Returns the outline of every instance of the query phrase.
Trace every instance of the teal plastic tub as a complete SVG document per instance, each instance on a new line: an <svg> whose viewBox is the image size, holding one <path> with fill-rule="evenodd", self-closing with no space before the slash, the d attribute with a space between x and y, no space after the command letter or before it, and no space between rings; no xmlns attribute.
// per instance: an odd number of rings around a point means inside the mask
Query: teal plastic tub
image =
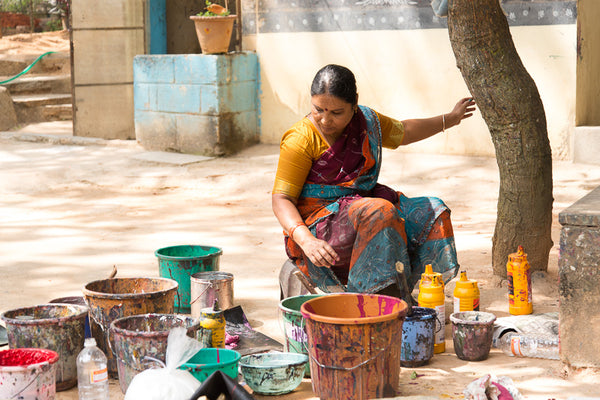
<svg viewBox="0 0 600 400"><path fill-rule="evenodd" d="M161 248L155 251L155 255L158 260L159 273L160 277L172 279L178 282L178 290L174 302L177 313L189 314L191 310L191 276L199 272L212 271L219 271L219 263L222 252L221 248L212 246L196 245L179 245Z"/></svg>
<svg viewBox="0 0 600 400"><path fill-rule="evenodd" d="M303 318L300 311L301 306L307 301L322 296L321 294L309 294L290 297L280 301L279 307L285 335L284 351L288 352L308 355L308 339ZM308 362L306 365L305 376L310 377L310 367Z"/></svg>
<svg viewBox="0 0 600 400"><path fill-rule="evenodd" d="M223 348L203 348L185 363L180 366L179 369L185 370L191 373L199 382L203 382L213 373L218 370L222 371L233 379L237 381L238 373L238 367L241 356L237 351Z"/></svg>
<svg viewBox="0 0 600 400"><path fill-rule="evenodd" d="M305 367L309 360L306 354L288 353L264 353L244 356L240 362L240 367L244 380L254 393L264 395L280 395L288 393L292 391L298 387L304 377Z"/></svg>

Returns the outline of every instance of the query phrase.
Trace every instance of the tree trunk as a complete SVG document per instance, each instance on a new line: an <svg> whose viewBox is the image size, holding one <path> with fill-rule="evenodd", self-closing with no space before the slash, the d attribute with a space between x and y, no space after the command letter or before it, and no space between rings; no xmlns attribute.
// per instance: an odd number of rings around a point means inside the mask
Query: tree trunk
<svg viewBox="0 0 600 400"><path fill-rule="evenodd" d="M451 44L457 61L457 65L488 126L495 149L500 176L500 183L496 224L493 238L492 261L494 274L506 278L507 255L517 251L518 244L523 246L532 270L547 270L549 252L553 244L551 237L552 211L552 160L544 109L535 83L524 67L514 46L506 17L497 0L451 0L449 4L448 26Z"/></svg>

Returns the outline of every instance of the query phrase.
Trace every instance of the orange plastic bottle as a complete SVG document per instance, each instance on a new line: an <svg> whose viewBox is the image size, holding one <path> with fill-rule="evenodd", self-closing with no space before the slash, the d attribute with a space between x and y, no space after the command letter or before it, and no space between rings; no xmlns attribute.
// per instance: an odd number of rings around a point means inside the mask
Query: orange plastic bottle
<svg viewBox="0 0 600 400"><path fill-rule="evenodd" d="M531 314L533 311L531 279L530 267L527 259L527 255L524 251L523 247L519 245L517 253L513 253L508 256L507 270L509 305L509 313L513 315L522 315Z"/></svg>

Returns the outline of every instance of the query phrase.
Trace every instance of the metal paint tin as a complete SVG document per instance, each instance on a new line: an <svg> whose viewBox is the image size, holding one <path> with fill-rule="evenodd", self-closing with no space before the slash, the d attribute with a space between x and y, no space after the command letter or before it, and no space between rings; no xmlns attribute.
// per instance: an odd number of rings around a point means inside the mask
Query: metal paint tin
<svg viewBox="0 0 600 400"><path fill-rule="evenodd" d="M64 304L43 304L37 306L21 308L7 311L0 315L6 324L9 345L10 349L23 348L36 348L52 350L59 354L56 371L56 391L61 391L69 389L76 385L77 381L76 357L83 348L85 336L85 322L89 310L84 306Z"/></svg>
<svg viewBox="0 0 600 400"><path fill-rule="evenodd" d="M225 310L233 307L234 288L233 287L233 274L227 272L213 271L206 271L193 274L190 279L191 291L191 315L196 318L200 317L201 311L207 308L212 308L216 299L221 310Z"/></svg>
<svg viewBox="0 0 600 400"><path fill-rule="evenodd" d="M116 359L111 349L108 336L110 325L114 320L124 317L141 314L152 313L172 314L174 310L174 299L177 293L178 284L175 280L163 278L116 278L94 281L87 284L82 290L90 312L92 334L101 350L105 353L108 359L108 371L111 378L117 378L117 368Z"/></svg>
<svg viewBox="0 0 600 400"><path fill-rule="evenodd" d="M402 326L401 357L401 366L413 368L427 364L433 356L434 352L435 327L436 323L436 313L435 309L423 307L413 307L412 315L407 316Z"/></svg>
<svg viewBox="0 0 600 400"><path fill-rule="evenodd" d="M223 312L217 309L208 308L202 310L198 319L200 323L200 331L198 332L199 340L200 341L209 347L218 348L225 348L225 327L226 323Z"/></svg>
<svg viewBox="0 0 600 400"><path fill-rule="evenodd" d="M185 327L189 337L195 338L199 327L199 322L189 316L174 314L157 314L149 313L120 318L111 323L110 330L113 339L112 347L116 356L120 388L122 393L126 393L128 387L132 380L138 373L156 366L148 362L148 357L159 360L165 364L169 332L176 327Z"/></svg>

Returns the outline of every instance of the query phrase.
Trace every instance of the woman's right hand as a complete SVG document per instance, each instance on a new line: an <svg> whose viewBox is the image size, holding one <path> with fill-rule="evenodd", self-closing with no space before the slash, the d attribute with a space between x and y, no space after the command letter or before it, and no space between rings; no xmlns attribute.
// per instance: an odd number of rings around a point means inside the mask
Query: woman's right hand
<svg viewBox="0 0 600 400"><path fill-rule="evenodd" d="M303 221L296 206L296 199L280 193L274 193L272 196L272 204L273 210L281 225L286 231L294 226L291 239L295 241L314 265L325 267L330 267L337 261L339 261L339 256L331 246L326 241L316 238L310 231L306 225L302 224L298 225L295 221Z"/></svg>
<svg viewBox="0 0 600 400"><path fill-rule="evenodd" d="M329 268L337 261L339 261L339 256L335 251L326 241L316 238L309 233L310 237L303 237L303 240L298 240L297 242L302 249L304 253L314 265Z"/></svg>

